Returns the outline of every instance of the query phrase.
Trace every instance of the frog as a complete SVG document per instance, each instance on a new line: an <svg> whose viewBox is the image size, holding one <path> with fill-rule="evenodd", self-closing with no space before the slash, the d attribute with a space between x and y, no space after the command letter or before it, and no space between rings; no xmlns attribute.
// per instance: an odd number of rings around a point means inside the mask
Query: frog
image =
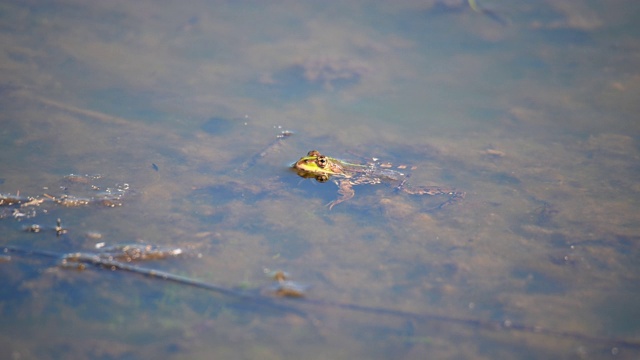
<svg viewBox="0 0 640 360"><path fill-rule="evenodd" d="M464 198L465 193L449 187L431 186L410 186L407 182L409 176L399 171L390 169L388 165L383 166L376 161L368 164L356 164L330 157L322 154L316 150L311 150L291 166L298 175L304 178L312 178L321 183L328 182L333 176L333 180L338 186L338 197L327 204L330 210L337 205L355 197L354 185L375 185L383 183L395 184L395 190L412 195L446 196L447 200L428 210L436 210Z"/></svg>

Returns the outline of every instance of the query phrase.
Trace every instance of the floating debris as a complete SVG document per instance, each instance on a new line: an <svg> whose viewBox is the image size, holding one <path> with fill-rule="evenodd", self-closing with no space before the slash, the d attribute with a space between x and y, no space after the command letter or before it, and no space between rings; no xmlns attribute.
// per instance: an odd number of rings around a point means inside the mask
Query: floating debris
<svg viewBox="0 0 640 360"><path fill-rule="evenodd" d="M19 220L23 219L32 218L36 216L36 212L35 209L31 209L24 211L19 210L21 209L14 208L11 213L12 217ZM7 216L0 215L0 219Z"/></svg>
<svg viewBox="0 0 640 360"><path fill-rule="evenodd" d="M265 269L265 274L272 279L276 281L283 281L289 278L290 276L289 274L283 271L279 270L271 271L267 269Z"/></svg>
<svg viewBox="0 0 640 360"><path fill-rule="evenodd" d="M43 231L50 230L56 231L55 232L57 236L59 236L67 233L69 229L67 229L62 226L61 219L58 218L56 222L56 226L47 228L42 226L38 224L34 224L24 227L24 231L34 233L39 233Z"/></svg>
<svg viewBox="0 0 640 360"><path fill-rule="evenodd" d="M308 288L308 286L299 284L295 282L291 281L278 281L273 287L273 291L274 295L281 297L285 297L300 298L305 296L305 292Z"/></svg>
<svg viewBox="0 0 640 360"><path fill-rule="evenodd" d="M57 204L66 207L79 207L88 205L91 203L91 199L87 198L79 198L74 196L68 195L62 195L57 198L48 194L44 194L45 197L53 201Z"/></svg>
<svg viewBox="0 0 640 360"><path fill-rule="evenodd" d="M102 178L102 175L79 175L71 174L63 177L62 182L63 186L60 187L64 193L59 195L53 195L49 193L45 193L35 196L21 196L19 191L15 194L0 194L0 219L8 217L12 217L19 220L36 217L36 208L42 206L42 212L47 213L51 208L51 203L63 207L82 207L96 205L106 207L118 207L123 205L123 199L130 191L130 186L128 183L116 184L112 187L105 187L94 184L94 181ZM38 228L30 227L26 231L39 232ZM50 187L42 187L48 190Z"/></svg>
<svg viewBox="0 0 640 360"><path fill-rule="evenodd" d="M97 243L96 247L99 251L98 256L129 262L137 261L165 259L165 258L178 256L184 253L181 248L164 247L150 244L120 244L109 246L104 246L104 243L98 243L102 246L98 247Z"/></svg>
<svg viewBox="0 0 640 360"><path fill-rule="evenodd" d="M309 287L309 286L296 283L287 279L289 278L289 274L281 270L271 271L268 268L263 271L272 279L277 282L271 287L271 293L279 297L285 297L300 298L305 296L305 292Z"/></svg>
<svg viewBox="0 0 640 360"><path fill-rule="evenodd" d="M89 231L85 232L85 237L89 239L96 240L97 240L102 238L102 234L100 232L96 231ZM103 244L104 247L104 243L98 243L97 245L96 243L96 248L98 248L98 244Z"/></svg>
<svg viewBox="0 0 640 360"><path fill-rule="evenodd" d="M6 206L21 205L21 204L29 202L30 200L29 198L21 197L18 195L4 194L0 194L0 206Z"/></svg>
<svg viewBox="0 0 640 360"><path fill-rule="evenodd" d="M101 265L110 267L114 270L126 267L126 263L163 259L180 255L184 253L182 249L165 247L147 244L119 244L111 246L105 246L104 241L95 245L98 252L75 252L66 254L62 256L58 265L65 269L84 270L87 264Z"/></svg>
<svg viewBox="0 0 640 360"><path fill-rule="evenodd" d="M31 225L26 227L23 229L27 232L39 233L42 229L43 228L39 225L37 224L33 224Z"/></svg>
<svg viewBox="0 0 640 360"><path fill-rule="evenodd" d="M68 233L68 230L62 226L60 217L59 219L58 217L55 229L57 237L58 236Z"/></svg>

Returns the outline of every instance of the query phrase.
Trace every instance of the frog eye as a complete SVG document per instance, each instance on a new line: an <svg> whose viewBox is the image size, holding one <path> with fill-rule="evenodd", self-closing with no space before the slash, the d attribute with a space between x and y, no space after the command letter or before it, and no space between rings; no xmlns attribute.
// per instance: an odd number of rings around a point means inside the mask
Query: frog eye
<svg viewBox="0 0 640 360"><path fill-rule="evenodd" d="M312 157L320 156L320 155L319 151L315 150L312 150L308 152L307 156Z"/></svg>
<svg viewBox="0 0 640 360"><path fill-rule="evenodd" d="M329 179L329 175L326 174L316 175L316 180L321 183L325 182Z"/></svg>
<svg viewBox="0 0 640 360"><path fill-rule="evenodd" d="M322 155L319 155L316 160L317 164L320 168L324 168L327 164L327 160L326 156Z"/></svg>

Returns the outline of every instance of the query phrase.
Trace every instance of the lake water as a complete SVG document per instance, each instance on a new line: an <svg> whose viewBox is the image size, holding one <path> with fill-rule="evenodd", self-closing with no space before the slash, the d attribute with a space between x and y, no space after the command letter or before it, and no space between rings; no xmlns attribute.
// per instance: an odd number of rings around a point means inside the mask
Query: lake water
<svg viewBox="0 0 640 360"><path fill-rule="evenodd" d="M220 359L593 359L637 359L640 355L640 127L640 49L637 1L512 1L280 2L90 2L72 1L5 1L0 6L2 50L0 64L0 194L42 204L0 206L0 248L18 249L0 254L0 359L136 359L141 358ZM288 167L313 148L336 158L403 165L413 186L435 186L464 192L466 197L434 211L444 196L405 195L392 185L355 185L355 197L330 209L326 205L339 196L336 184L300 178ZM56 256L74 252L97 254L120 244L146 244L184 252L180 255L128 263L214 284L232 291L231 295L101 266L62 266ZM304 290L304 298L277 298L269 273L281 270ZM91 201L87 206L62 206L74 195ZM52 258L27 251L53 251Z"/></svg>

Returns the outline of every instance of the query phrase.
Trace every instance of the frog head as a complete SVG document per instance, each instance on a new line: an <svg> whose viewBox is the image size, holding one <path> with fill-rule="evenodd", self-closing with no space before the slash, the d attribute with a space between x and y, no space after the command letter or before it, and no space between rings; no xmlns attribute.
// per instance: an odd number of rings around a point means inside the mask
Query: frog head
<svg viewBox="0 0 640 360"><path fill-rule="evenodd" d="M314 178L319 182L325 182L333 175L339 175L343 173L342 168L338 160L326 156L321 154L316 150L310 150L307 155L301 158L295 163L292 166L299 176L306 178Z"/></svg>

